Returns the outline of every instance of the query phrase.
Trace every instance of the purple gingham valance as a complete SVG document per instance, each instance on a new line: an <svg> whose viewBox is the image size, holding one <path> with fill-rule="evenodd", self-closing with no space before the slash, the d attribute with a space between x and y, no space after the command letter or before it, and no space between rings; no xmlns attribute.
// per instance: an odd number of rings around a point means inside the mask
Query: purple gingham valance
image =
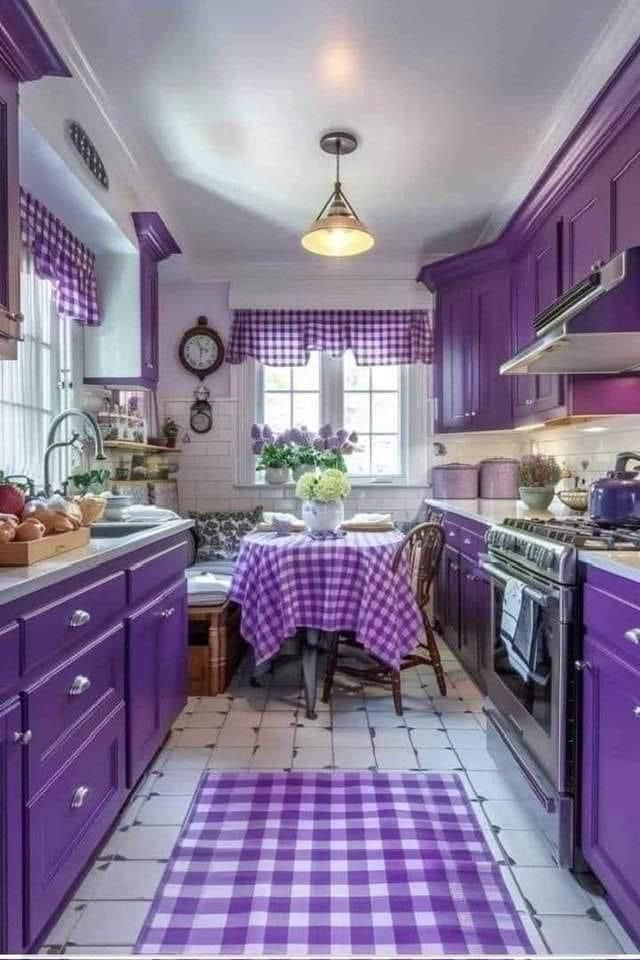
<svg viewBox="0 0 640 960"><path fill-rule="evenodd" d="M227 360L231 363L240 363L251 357L266 365L279 366L304 366L308 363L310 351L322 351L338 356L348 350L352 351L358 365L377 365L431 363L433 346L432 332L429 312L420 310L360 310L356 311L336 310L236 310L234 314Z"/></svg>
<svg viewBox="0 0 640 960"><path fill-rule="evenodd" d="M20 217L22 242L31 249L38 275L50 279L55 289L56 307L60 316L76 320L84 325L98 325L100 321L98 304L94 254L79 240L38 200L21 188L20 195Z"/></svg>

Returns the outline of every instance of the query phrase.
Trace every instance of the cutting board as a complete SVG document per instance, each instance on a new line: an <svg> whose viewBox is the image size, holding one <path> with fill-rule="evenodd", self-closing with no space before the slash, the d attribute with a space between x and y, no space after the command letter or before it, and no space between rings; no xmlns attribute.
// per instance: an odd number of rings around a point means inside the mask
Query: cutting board
<svg viewBox="0 0 640 960"><path fill-rule="evenodd" d="M0 545L0 567L28 566L43 560L50 559L57 555L86 545L90 539L90 527L81 527L77 530L46 536L38 540L23 542L13 542Z"/></svg>

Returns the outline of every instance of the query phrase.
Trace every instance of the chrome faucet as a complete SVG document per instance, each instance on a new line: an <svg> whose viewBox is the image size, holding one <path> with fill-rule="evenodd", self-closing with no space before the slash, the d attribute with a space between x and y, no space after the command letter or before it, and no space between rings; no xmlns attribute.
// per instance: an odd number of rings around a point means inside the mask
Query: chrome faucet
<svg viewBox="0 0 640 960"><path fill-rule="evenodd" d="M104 450L103 439L96 419L86 411L74 408L70 408L57 415L50 424L47 436L47 446L45 451L43 468L44 478L44 492L46 496L50 496L52 492L51 486L49 461L53 450L74 445L80 437L79 433L74 431L69 441L54 441L56 432L60 424L66 419L75 416L82 418L89 424L92 430L96 446L96 460L105 460L106 456Z"/></svg>

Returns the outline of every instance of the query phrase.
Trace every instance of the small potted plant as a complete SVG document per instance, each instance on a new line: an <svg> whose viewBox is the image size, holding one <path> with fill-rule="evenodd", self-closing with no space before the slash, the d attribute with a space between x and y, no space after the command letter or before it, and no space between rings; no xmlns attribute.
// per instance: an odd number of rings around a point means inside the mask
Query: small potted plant
<svg viewBox="0 0 640 960"><path fill-rule="evenodd" d="M297 481L303 475L309 473L314 473L318 464L318 452L312 447L305 444L294 444L292 447L292 454L293 468L292 466L293 479Z"/></svg>
<svg viewBox="0 0 640 960"><path fill-rule="evenodd" d="M279 438L274 441L264 442L256 465L256 469L265 473L265 482L270 485L281 485L287 483L290 478L290 468L292 464L292 455L290 447L283 443L278 443Z"/></svg>
<svg viewBox="0 0 640 960"><path fill-rule="evenodd" d="M301 517L310 531L335 531L344 520L344 499L351 493L351 484L345 473L336 469L328 469L318 474L307 473L299 479L296 488L296 495L303 500Z"/></svg>
<svg viewBox="0 0 640 960"><path fill-rule="evenodd" d="M179 427L176 421L171 417L166 417L162 429L162 431L167 442L167 447L171 448L175 448L177 439L179 432Z"/></svg>
<svg viewBox="0 0 640 960"><path fill-rule="evenodd" d="M519 476L520 481L519 492L520 498L531 510L546 510L553 499L555 492L555 486L561 478L561 468L554 457L536 454L523 457L520 465Z"/></svg>

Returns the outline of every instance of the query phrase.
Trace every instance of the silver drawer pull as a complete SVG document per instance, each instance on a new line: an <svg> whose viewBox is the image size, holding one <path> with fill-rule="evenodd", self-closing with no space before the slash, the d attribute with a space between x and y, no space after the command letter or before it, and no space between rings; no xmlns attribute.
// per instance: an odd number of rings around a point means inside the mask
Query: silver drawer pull
<svg viewBox="0 0 640 960"><path fill-rule="evenodd" d="M466 545L470 545L471 544L471 540L470 539L465 537L462 542Z"/></svg>
<svg viewBox="0 0 640 960"><path fill-rule="evenodd" d="M71 801L71 807L74 809L82 808L89 793L89 787L85 786L80 786L73 793Z"/></svg>
<svg viewBox="0 0 640 960"><path fill-rule="evenodd" d="M31 742L32 738L32 730L26 730L24 731L15 731L13 736L14 742L19 743L26 746Z"/></svg>
<svg viewBox="0 0 640 960"><path fill-rule="evenodd" d="M635 645L640 645L640 628L633 628L628 630L624 634L624 638L629 642Z"/></svg>
<svg viewBox="0 0 640 960"><path fill-rule="evenodd" d="M635 718L640 719L640 706L635 706L633 710L633 714Z"/></svg>
<svg viewBox="0 0 640 960"><path fill-rule="evenodd" d="M78 609L72 613L69 619L69 626L72 628L77 628L85 625L90 621L91 617L90 613L82 609Z"/></svg>
<svg viewBox="0 0 640 960"><path fill-rule="evenodd" d="M88 677L81 675L77 675L74 679L69 689L69 697L79 696L87 691L91 686L91 681Z"/></svg>
<svg viewBox="0 0 640 960"><path fill-rule="evenodd" d="M574 664L575 667L578 672L583 672L591 670L592 666L590 662L581 660L576 660Z"/></svg>
<svg viewBox="0 0 640 960"><path fill-rule="evenodd" d="M171 608L166 608L161 611L161 617L165 619L168 619L174 614L175 610L173 607L169 607Z"/></svg>

